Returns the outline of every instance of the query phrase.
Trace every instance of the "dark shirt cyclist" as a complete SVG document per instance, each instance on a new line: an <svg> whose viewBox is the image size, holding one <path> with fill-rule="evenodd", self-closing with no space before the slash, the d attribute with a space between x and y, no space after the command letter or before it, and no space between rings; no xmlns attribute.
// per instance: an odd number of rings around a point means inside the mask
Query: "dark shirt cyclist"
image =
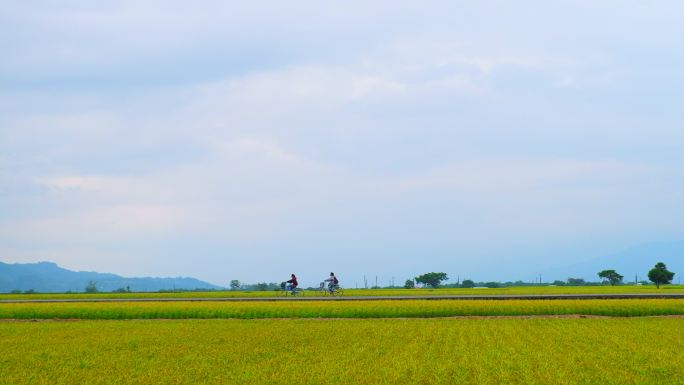
<svg viewBox="0 0 684 385"><path fill-rule="evenodd" d="M298 284L297 277L294 275L296 274L291 274L291 279L285 282L288 284L286 288L290 291L294 291L297 288Z"/></svg>

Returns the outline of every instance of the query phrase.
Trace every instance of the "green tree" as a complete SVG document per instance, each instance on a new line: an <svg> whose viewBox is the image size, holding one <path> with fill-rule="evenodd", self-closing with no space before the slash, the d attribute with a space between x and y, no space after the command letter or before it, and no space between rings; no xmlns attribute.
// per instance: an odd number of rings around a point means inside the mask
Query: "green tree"
<svg viewBox="0 0 684 385"><path fill-rule="evenodd" d="M98 291L98 289L95 281L89 281L89 282L86 287L85 290L86 293L97 293Z"/></svg>
<svg viewBox="0 0 684 385"><path fill-rule="evenodd" d="M415 283L412 279L408 279L405 281L404 288L408 289L412 289L415 288Z"/></svg>
<svg viewBox="0 0 684 385"><path fill-rule="evenodd" d="M656 284L657 288L659 288L661 284L670 284L675 274L675 273L668 271L666 265L662 262L658 262L653 269L649 270L648 276L649 280Z"/></svg>
<svg viewBox="0 0 684 385"><path fill-rule="evenodd" d="M416 277L415 279L417 283L421 283L425 284L434 288L438 288L442 281L448 280L447 274L442 272L430 272Z"/></svg>
<svg viewBox="0 0 684 385"><path fill-rule="evenodd" d="M617 271L610 269L612 270L603 270L598 273L598 276L603 279L606 280L613 286L617 283L621 282L624 277L616 272Z"/></svg>
<svg viewBox="0 0 684 385"><path fill-rule="evenodd" d="M475 285L474 281L470 280L471 279L466 279L462 281L461 286L463 288L471 288L475 287Z"/></svg>
<svg viewBox="0 0 684 385"><path fill-rule="evenodd" d="M586 283L584 279L582 278L568 278L567 280L567 284L570 286L584 286Z"/></svg>
<svg viewBox="0 0 684 385"><path fill-rule="evenodd" d="M239 290L241 285L239 281L240 280L231 280L230 282L230 286L231 290Z"/></svg>

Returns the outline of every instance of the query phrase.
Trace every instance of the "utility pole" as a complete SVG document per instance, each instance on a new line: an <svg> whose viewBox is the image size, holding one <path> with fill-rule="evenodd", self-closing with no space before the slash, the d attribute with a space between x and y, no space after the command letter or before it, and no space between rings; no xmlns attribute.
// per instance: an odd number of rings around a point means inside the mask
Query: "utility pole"
<svg viewBox="0 0 684 385"><path fill-rule="evenodd" d="M375 286L377 289L378 285L378 277L376 274L375 279Z"/></svg>
<svg viewBox="0 0 684 385"><path fill-rule="evenodd" d="M367 289L368 289L368 287L366 275L365 274L363 278L364 280L364 288Z"/></svg>

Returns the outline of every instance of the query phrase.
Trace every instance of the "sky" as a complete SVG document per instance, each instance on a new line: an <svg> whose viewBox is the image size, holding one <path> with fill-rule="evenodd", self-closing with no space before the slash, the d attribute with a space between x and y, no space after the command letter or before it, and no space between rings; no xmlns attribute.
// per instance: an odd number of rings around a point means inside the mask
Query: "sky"
<svg viewBox="0 0 684 385"><path fill-rule="evenodd" d="M616 253L643 243L681 240L684 233L684 30L682 1L600 1L249 1L3 1L0 13L0 260L6 262L53 261L69 269L108 272L129 276L191 276L224 286L233 278L245 282L281 282L296 272L305 285L314 285L334 270L347 288L374 282L395 284L427 271L446 271L451 278L483 280L532 280L541 272Z"/></svg>

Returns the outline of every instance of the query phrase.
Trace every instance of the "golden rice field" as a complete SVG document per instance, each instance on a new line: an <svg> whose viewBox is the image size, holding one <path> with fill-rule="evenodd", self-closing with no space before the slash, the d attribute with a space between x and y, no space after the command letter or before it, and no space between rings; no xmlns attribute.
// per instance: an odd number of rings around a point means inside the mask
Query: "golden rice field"
<svg viewBox="0 0 684 385"><path fill-rule="evenodd" d="M200 319L223 318L253 319L266 318L385 318L414 317L418 318L466 316L568 315L573 314L632 317L639 316L684 315L684 299L617 299L585 300L412 300L390 301L375 300L361 301L248 301L228 302L224 301L180 302L78 302L56 303L0 303L0 319Z"/></svg>
<svg viewBox="0 0 684 385"><path fill-rule="evenodd" d="M631 384L682 384L684 377L684 319L670 318L566 318L550 319L490 318L482 319L249 320L176 320L0 322L0 384L386 384L606 384L626 385Z"/></svg>
<svg viewBox="0 0 684 385"><path fill-rule="evenodd" d="M670 285L664 286L659 289L654 286L619 285L621 286L538 286L480 289L450 288L428 289L345 289L344 296L412 296L435 295L518 295L541 294L614 294L634 293L638 294L669 293L684 293L684 285ZM0 294L0 300L46 299L119 298L215 298L268 297L277 296L283 294L275 291L255 291L251 292L239 291L208 291L206 292L181 292L159 293L155 292L139 293L68 293L10 294ZM305 291L304 296L315 296L319 295L317 291Z"/></svg>

